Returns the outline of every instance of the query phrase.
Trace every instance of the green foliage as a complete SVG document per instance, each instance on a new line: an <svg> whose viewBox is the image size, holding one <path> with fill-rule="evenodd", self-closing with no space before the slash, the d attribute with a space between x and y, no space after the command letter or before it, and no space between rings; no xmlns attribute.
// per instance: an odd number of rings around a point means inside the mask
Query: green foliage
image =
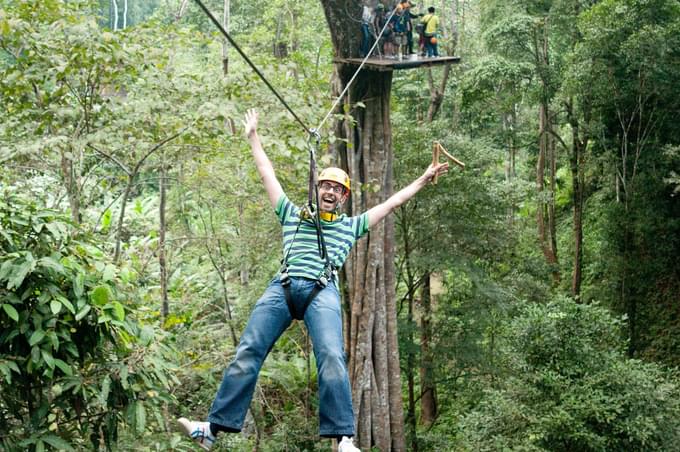
<svg viewBox="0 0 680 452"><path fill-rule="evenodd" d="M462 420L461 438L466 447L482 450L495 450L499 447L512 450L670 450L678 443L680 405L679 401L680 390L672 377L655 365L625 358L620 339L623 322L611 317L607 310L597 305L581 305L567 299L558 299L546 305L525 304L520 315L506 327L500 340L504 345L501 357L506 371L492 388L488 389L477 407L469 412Z"/></svg>
<svg viewBox="0 0 680 452"><path fill-rule="evenodd" d="M680 81L680 67L678 63L680 12L677 1L603 1L582 14L578 23L583 38L575 50L573 72L570 76L574 91L590 91L592 104L602 123L596 127L600 138L593 145L593 155L601 160L607 174L592 183L605 185L594 201L592 237L598 237L595 246L601 251L588 267L596 278L588 289L619 311L628 314L629 354L639 356L651 356L677 365L676 320L677 312L671 300L678 297L677 279L678 231L677 214L679 206L670 188L662 179L672 174L678 163L671 150L680 140L675 122L664 119L674 116L679 104L675 88ZM606 177L616 172L617 193Z"/></svg>
<svg viewBox="0 0 680 452"><path fill-rule="evenodd" d="M0 313L0 370L2 377L0 384L0 437L4 447L42 450L48 445L56 449L69 450L92 447L111 447L116 438L119 424L128 425L137 432L144 432L151 424L162 420L157 416L162 405L171 400L168 390L175 381L172 375L173 366L168 360L172 353L151 326L139 322L139 307L128 299L117 270L88 237L81 234L59 213L42 207L6 189L0 204L0 222L2 233L0 237L0 299L3 307Z"/></svg>
<svg viewBox="0 0 680 452"><path fill-rule="evenodd" d="M455 448L550 450L657 449L672 444L677 391L657 367L623 359L620 349L634 343L639 357L677 365L680 348L678 314L680 236L677 111L679 12L675 1L610 0L595 2L487 0L459 3L459 64L451 69L438 122L419 125L442 74L441 67L394 72L390 113L393 125L395 187L402 187L423 172L435 139L468 164L464 172L456 168L397 211L397 259L402 296L424 271L434 271L444 284L431 313L439 414L433 425L417 427L419 450L449 450ZM279 263L279 230L239 127L244 109L257 106L262 118L261 139L290 198L304 202L307 165L306 139L299 126L231 48L228 75L222 73L221 36L192 1L179 19L180 0L129 2L127 30L112 31L111 1L0 0L0 159L8 195L2 202L0 239L0 449L83 449L115 447L122 449L189 450L190 442L165 431L166 414L204 418L249 311ZM330 107L329 84L333 54L319 2L231 2L230 32L306 124L314 127ZM536 243L535 154L537 139L537 99L548 95L556 133L568 144L573 137L563 111L570 102L591 139L585 159L584 258L582 300L598 300L616 312L633 314L621 322L610 319L603 308L559 301L549 305L514 305L519 298L542 303L549 291L569 291L573 235L570 211L573 191L565 148L557 146L559 255L562 281L555 285ZM245 434L221 439L221 445L236 450L322 449L328 444L317 439L314 365L308 376L303 331L293 328L284 335L264 367ZM159 168L166 174L166 258L170 316L160 319ZM402 358L420 356L417 296L415 320L409 324L400 310ZM333 122L327 122L318 160L330 164ZM108 261L118 233L123 246L119 265ZM78 231L61 214L80 207ZM220 17L223 1L207 0L208 7ZM181 383L172 399L165 393L176 377ZM643 145L639 160L621 151ZM613 183L634 174L636 181L625 187ZM273 57L274 46L285 47L288 57ZM505 170L511 151L516 158L515 171ZM620 120L632 125L624 142ZM170 340L182 352L178 357L165 344ZM441 20L449 24L448 8L441 8ZM547 61L539 61L545 38ZM644 118L654 129L644 136ZM157 407L168 401L164 416Z"/></svg>
<svg viewBox="0 0 680 452"><path fill-rule="evenodd" d="M0 62L0 88L9 120L0 131L3 135L11 133L13 153L21 155L27 150L49 153L60 149L65 151L74 148L72 141L91 131L97 122L108 110L102 88L114 89L118 86L119 78L126 70L128 53L117 36L111 33L101 33L93 18L88 16L87 2L46 1L42 2L14 1L3 4L0 16L0 46L7 57ZM16 145L36 135L49 138L27 149Z"/></svg>
<svg viewBox="0 0 680 452"><path fill-rule="evenodd" d="M680 289L678 285L678 258L680 247L680 224L678 215L680 206L676 197L671 196L672 190L657 177L644 173L639 176L640 187L627 213L622 203L612 203L610 198L600 196L594 198L588 214L592 225L588 237L592 246L592 255L584 275L585 295L605 300L618 312L629 313L631 302L635 304L635 319L633 340L640 355L672 365L678 365L677 312L676 300ZM626 292L627 297L623 298L618 290L622 277L630 287ZM661 158L656 163L658 169L669 168L672 161Z"/></svg>
<svg viewBox="0 0 680 452"><path fill-rule="evenodd" d="M667 96L673 91L679 77L677 57L678 47L678 28L680 24L680 9L677 2L662 0L650 2L646 1L626 0L602 2L583 14L579 27L583 35L583 41L577 50L579 59L594 64L594 77L587 80L600 94L594 100L607 112L617 111L625 116L636 116L636 103L641 102L649 108L658 103L663 109L677 104L677 98ZM640 119L645 122L648 111L640 111ZM618 121L613 118L605 122L611 122L613 127L619 127ZM659 126L664 127L663 121Z"/></svg>

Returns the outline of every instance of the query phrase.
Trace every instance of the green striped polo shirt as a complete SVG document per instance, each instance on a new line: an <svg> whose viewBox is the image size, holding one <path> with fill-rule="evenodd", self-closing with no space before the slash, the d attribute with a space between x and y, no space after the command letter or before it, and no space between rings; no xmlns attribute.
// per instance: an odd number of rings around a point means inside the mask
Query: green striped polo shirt
<svg viewBox="0 0 680 452"><path fill-rule="evenodd" d="M301 209L293 204L284 193L278 201L275 211L282 226L284 257L290 248L288 258L288 275L316 279L320 276L325 265L325 260L321 259L318 248L316 230L311 220L303 220L296 234L300 218ZM349 217L343 214L339 216L333 221L327 221L321 220L327 251L331 261L338 269L342 266L356 240L368 233L368 216L366 212L358 216Z"/></svg>

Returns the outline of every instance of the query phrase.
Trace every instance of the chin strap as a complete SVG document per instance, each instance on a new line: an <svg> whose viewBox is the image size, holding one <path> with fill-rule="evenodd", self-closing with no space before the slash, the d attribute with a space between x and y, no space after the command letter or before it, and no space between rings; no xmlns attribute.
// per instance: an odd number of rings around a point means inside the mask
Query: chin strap
<svg viewBox="0 0 680 452"><path fill-rule="evenodd" d="M325 221L331 222L336 220L338 216L335 212L320 212L320 218Z"/></svg>

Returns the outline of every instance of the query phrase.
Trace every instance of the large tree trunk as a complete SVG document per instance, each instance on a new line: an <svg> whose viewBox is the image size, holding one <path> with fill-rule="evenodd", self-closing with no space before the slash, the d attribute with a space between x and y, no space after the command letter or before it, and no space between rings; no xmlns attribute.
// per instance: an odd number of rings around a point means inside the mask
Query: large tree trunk
<svg viewBox="0 0 680 452"><path fill-rule="evenodd" d="M570 158L570 166L572 178L573 192L572 198L573 204L573 222L574 246L572 283L571 287L573 296L576 300L580 300L580 296L582 275L583 253L583 215L584 193L585 178L583 173L584 157L589 138L587 133L583 133L579 120L576 115L574 108L574 102L572 100L566 104L568 118L572 131L572 140ZM584 112L584 119L587 125L590 115L589 109L586 108Z"/></svg>
<svg viewBox="0 0 680 452"><path fill-rule="evenodd" d="M552 126L550 115L550 82L545 74L549 67L549 51L548 18L546 17L542 26L537 29L534 38L534 45L536 70L541 73L539 79L542 92L539 108L539 147L536 173L537 195L538 193L537 213L538 233L539 243L547 262L551 266L554 280L556 284L560 278L557 253L554 203L555 175L556 170L554 141L551 134ZM550 190L546 192L545 187L545 171L547 167L550 178Z"/></svg>
<svg viewBox="0 0 680 452"><path fill-rule="evenodd" d="M415 382L416 356L413 350L407 351L407 376L408 398L407 422L410 429L409 438L411 451L418 452L416 411ZM415 343L414 332L414 310L415 294L413 290L409 290L408 301L408 323L409 327L408 340L409 348L413 348L411 345ZM412 287L412 280L409 286Z"/></svg>
<svg viewBox="0 0 680 452"><path fill-rule="evenodd" d="M423 287L421 297L421 304L422 308L420 338L421 357L420 370L420 386L421 424L428 426L434 422L437 412L437 399L435 387L435 381L433 359L430 349L432 334L431 322L432 314L432 309L430 283L432 273L429 269L423 276ZM431 92L431 98L426 121L431 122L439 111L444 96L444 92L450 71L451 66L447 65L444 70L443 78L439 89L435 89L432 77L432 69L428 69L429 77L429 84ZM438 101L434 98L438 96Z"/></svg>
<svg viewBox="0 0 680 452"><path fill-rule="evenodd" d="M412 268L411 257L411 247L410 236L412 235L409 209L404 207L400 208L401 214L397 225L400 226L403 243L403 269L402 276L405 282L407 291L408 310L407 317L408 330L406 340L407 345L406 354L406 360L407 364L405 369L407 382L408 400L406 419L406 423L409 429L408 436L409 450L413 452L418 452L417 424L416 405L417 400L416 395L416 382L415 373L418 368L415 337L416 327L415 312L416 292L421 280L417 281Z"/></svg>
<svg viewBox="0 0 680 452"><path fill-rule="evenodd" d="M357 416L359 444L365 449L375 445L381 450L405 450L399 359L396 325L395 281L394 254L394 218L390 215L385 221L375 226L367 239L359 242L349 259L348 268L351 314L347 321L349 341L350 374L352 378L353 397ZM366 72L360 76L351 92L350 99L365 103L365 108L352 110L356 124L346 123L342 129L354 146L339 149L343 165L348 169L356 188L369 183L374 189L353 191L351 207L353 215L362 212L388 198L393 193L391 133L389 117L389 92L391 85L391 73Z"/></svg>
<svg viewBox="0 0 680 452"><path fill-rule="evenodd" d="M554 154L551 150L551 144L549 128L550 126L547 105L542 103L539 107L539 146L537 163L536 168L536 186L538 198L537 207L537 219L539 244L547 262L550 265L555 281L559 281L559 276L556 241L553 237L554 208L552 206L554 199L554 193L550 192L546 192L545 181L545 175L546 167L548 168L551 182L554 178L553 160Z"/></svg>
<svg viewBox="0 0 680 452"><path fill-rule="evenodd" d="M349 367L357 426L357 441L361 448L368 449L374 446L383 451L406 451L397 330L394 257L395 249L394 217L390 215L385 221L374 227L367 238L358 242L348 260L345 270L347 276L350 311L350 315L345 317L347 351L349 356ZM346 101L356 122L345 121L336 125L336 134L347 141L338 140L333 144L341 165L347 169L353 181L353 188L350 206L351 214L357 214L387 199L393 192L392 164L393 160L390 120L390 94L392 73L363 70L353 83ZM357 56L361 37L360 29L346 11L362 11L359 1L322 0L322 4L329 26L336 56L341 57ZM335 80L336 96L349 81L357 67L338 63ZM366 107L351 107L361 101Z"/></svg>

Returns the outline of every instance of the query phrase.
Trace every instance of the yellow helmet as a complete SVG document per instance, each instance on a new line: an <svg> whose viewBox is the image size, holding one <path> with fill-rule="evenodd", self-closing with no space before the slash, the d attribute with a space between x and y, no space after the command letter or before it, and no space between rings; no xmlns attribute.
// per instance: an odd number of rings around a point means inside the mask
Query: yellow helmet
<svg viewBox="0 0 680 452"><path fill-rule="evenodd" d="M350 179L346 172L339 168L335 167L330 167L324 169L321 173L318 178L319 182L324 181L332 181L338 183L342 185L350 192Z"/></svg>

